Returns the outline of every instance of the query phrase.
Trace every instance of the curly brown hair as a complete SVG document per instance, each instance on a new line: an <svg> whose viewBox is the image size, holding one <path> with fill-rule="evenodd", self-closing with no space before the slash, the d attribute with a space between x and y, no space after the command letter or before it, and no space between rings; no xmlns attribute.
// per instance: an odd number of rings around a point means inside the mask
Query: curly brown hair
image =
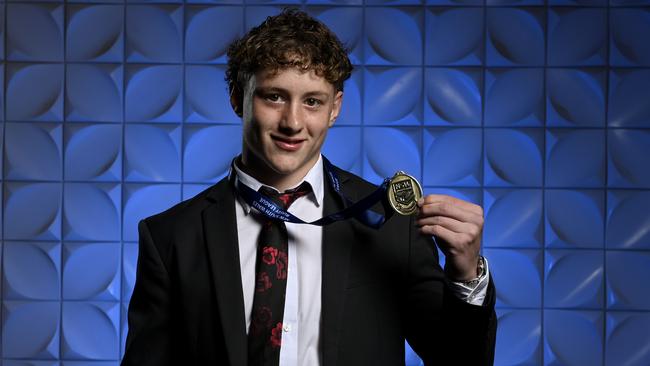
<svg viewBox="0 0 650 366"><path fill-rule="evenodd" d="M306 13L296 9L284 9L279 15L269 17L258 26L252 29L242 38L233 42L228 49L228 66L225 77L231 94L242 96L245 84L254 73L263 69L267 69L275 72L288 67L296 67L305 71L313 70L317 75L323 77L339 91L343 91L343 82L351 76L352 67L346 49L333 32L322 23Z"/></svg>

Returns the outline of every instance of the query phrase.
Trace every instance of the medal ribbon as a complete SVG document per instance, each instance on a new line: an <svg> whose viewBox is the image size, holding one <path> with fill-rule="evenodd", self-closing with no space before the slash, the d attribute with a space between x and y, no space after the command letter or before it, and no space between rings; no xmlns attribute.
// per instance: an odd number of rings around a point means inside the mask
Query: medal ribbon
<svg viewBox="0 0 650 366"><path fill-rule="evenodd" d="M384 224L386 220L392 216L393 212L386 204L385 198L390 179L386 178L376 190L356 203L347 198L340 190L340 183L331 163L323 155L323 160L325 172L332 186L337 194L344 200L346 207L345 209L336 213L325 216L315 221L309 222L304 221L285 210L268 198L237 180L235 186L236 190L249 206L254 207L263 214L270 218L298 224L307 224L323 226L334 222L348 219L354 217L366 226L376 229L380 228ZM381 200L387 216L375 212L369 209Z"/></svg>

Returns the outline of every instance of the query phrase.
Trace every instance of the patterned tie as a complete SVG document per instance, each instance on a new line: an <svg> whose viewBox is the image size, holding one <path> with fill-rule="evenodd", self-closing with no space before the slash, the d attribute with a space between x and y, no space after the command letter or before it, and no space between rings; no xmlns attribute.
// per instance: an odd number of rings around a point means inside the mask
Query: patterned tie
<svg viewBox="0 0 650 366"><path fill-rule="evenodd" d="M288 253L288 236L285 223L280 220L275 220L265 217L257 248L256 271L256 284L249 331L248 336L248 350L249 366L260 366L279 365L279 360L283 323L283 316L287 281ZM309 183L304 182L297 188L280 194L273 190L266 187L261 187L260 192L286 210L298 198L312 192Z"/></svg>

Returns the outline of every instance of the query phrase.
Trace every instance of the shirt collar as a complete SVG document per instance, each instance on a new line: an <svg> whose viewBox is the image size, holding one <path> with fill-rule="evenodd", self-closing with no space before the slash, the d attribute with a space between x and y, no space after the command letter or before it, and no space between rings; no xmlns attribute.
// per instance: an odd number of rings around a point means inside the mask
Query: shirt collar
<svg viewBox="0 0 650 366"><path fill-rule="evenodd" d="M302 181L298 182L294 188L305 182L309 183L312 189L312 192L306 196L312 200L318 208L322 203L324 198L323 165L322 155L320 155L317 161L314 165L308 172ZM266 185L260 182L255 178L242 171L238 166L237 159L233 165L235 171L230 173L235 174L235 178L243 184L256 191L260 190L260 187L265 186L279 192L279 190L274 187ZM250 206L238 195L238 199L247 215L250 211Z"/></svg>

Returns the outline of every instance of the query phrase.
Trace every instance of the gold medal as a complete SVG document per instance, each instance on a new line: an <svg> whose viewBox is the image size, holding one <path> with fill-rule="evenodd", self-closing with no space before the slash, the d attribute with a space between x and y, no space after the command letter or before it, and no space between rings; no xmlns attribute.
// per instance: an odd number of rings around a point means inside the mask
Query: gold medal
<svg viewBox="0 0 650 366"><path fill-rule="evenodd" d="M417 212L418 209L417 202L422 196L422 190L418 181L413 177L399 170L390 180L387 191L388 200L392 208L398 213L402 215L411 215Z"/></svg>

